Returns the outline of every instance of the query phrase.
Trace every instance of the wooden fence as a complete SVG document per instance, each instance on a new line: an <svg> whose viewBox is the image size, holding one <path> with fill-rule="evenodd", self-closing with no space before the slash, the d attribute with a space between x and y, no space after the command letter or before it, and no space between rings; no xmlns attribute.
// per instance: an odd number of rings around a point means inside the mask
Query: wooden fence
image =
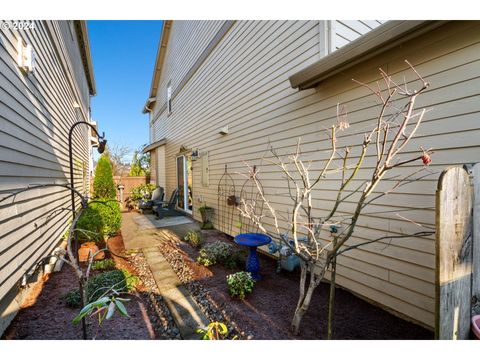
<svg viewBox="0 0 480 360"><path fill-rule="evenodd" d="M480 298L480 193L480 163L473 166L455 167L445 170L439 178L436 196L436 298L435 321L435 335L437 339L468 339L470 335L470 327L473 307Z"/></svg>
<svg viewBox="0 0 480 360"><path fill-rule="evenodd" d="M122 202L122 206L125 207L125 201L130 195L132 188L139 186L139 185L146 184L149 179L145 176L114 176L114 181L117 186L117 190L119 185L123 185L124 187L123 191L117 191L117 197L120 202Z"/></svg>

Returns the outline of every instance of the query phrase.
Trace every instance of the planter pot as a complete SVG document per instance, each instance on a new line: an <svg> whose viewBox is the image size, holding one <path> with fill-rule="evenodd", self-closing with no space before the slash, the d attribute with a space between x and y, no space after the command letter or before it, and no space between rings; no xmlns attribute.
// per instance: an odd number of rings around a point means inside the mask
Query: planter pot
<svg viewBox="0 0 480 360"><path fill-rule="evenodd" d="M211 221L212 217L213 217L214 209L209 207L202 207L198 209L200 213L202 218L202 223L201 228L204 229L213 229L213 225Z"/></svg>
<svg viewBox="0 0 480 360"><path fill-rule="evenodd" d="M82 262L87 262L89 258L89 253L94 254L99 251L99 249L97 245L93 242L86 242L81 245L79 250L78 251L79 261ZM101 260L105 258L105 254L103 251L99 253L94 257L94 260Z"/></svg>
<svg viewBox="0 0 480 360"><path fill-rule="evenodd" d="M473 332L477 339L480 339L480 315L476 315L472 317L472 321L471 328Z"/></svg>
<svg viewBox="0 0 480 360"><path fill-rule="evenodd" d="M209 207L203 207L198 209L200 213L202 218L202 222L210 222L213 215L214 209Z"/></svg>

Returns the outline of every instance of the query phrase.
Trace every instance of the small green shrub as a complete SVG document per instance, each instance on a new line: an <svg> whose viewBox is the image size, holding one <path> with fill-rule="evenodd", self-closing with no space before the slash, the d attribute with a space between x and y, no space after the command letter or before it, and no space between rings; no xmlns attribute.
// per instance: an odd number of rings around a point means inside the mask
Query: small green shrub
<svg viewBox="0 0 480 360"><path fill-rule="evenodd" d="M99 260L92 263L92 270L103 270L101 271L109 270L113 270L117 268L113 259L105 259L103 260Z"/></svg>
<svg viewBox="0 0 480 360"><path fill-rule="evenodd" d="M61 298L65 302L68 307L74 308L79 307L81 303L81 299L80 292L77 290L73 290L63 295Z"/></svg>
<svg viewBox="0 0 480 360"><path fill-rule="evenodd" d="M103 154L99 159L96 166L95 171L95 175L93 185L93 198L98 199L116 199L116 187L114 182L113 177L112 169L110 161L107 155Z"/></svg>
<svg viewBox="0 0 480 360"><path fill-rule="evenodd" d="M88 302L94 301L110 288L112 288L119 292L132 291L138 283L139 281L138 277L134 276L127 270L114 270L105 272L90 278L87 283L87 292ZM67 305L71 307L77 307L81 305L81 297L78 289L69 292L62 297L66 302Z"/></svg>
<svg viewBox="0 0 480 360"><path fill-rule="evenodd" d="M82 214L77 224L76 229L81 229L78 232L78 238L82 241L101 241L108 237L116 234L120 230L121 222L121 212L119 204L116 200L106 199L97 199L97 200L90 202L87 209Z"/></svg>
<svg viewBox="0 0 480 360"><path fill-rule="evenodd" d="M200 246L202 242L202 236L200 232L199 231L195 231L191 230L185 235L184 240L189 242L194 248L196 248Z"/></svg>
<svg viewBox="0 0 480 360"><path fill-rule="evenodd" d="M239 251L234 250L232 253L223 263L224 266L229 269L234 269L244 265L246 260L245 256Z"/></svg>
<svg viewBox="0 0 480 360"><path fill-rule="evenodd" d="M246 295L252 293L254 285L254 281L251 276L250 272L241 271L243 272L238 272L227 276L227 283L229 295L232 297L237 297L241 299L244 299Z"/></svg>
<svg viewBox="0 0 480 360"><path fill-rule="evenodd" d="M241 253L236 250L232 245L221 241L217 241L203 247L200 251L199 256L197 259L197 262L205 266L211 266L217 264L221 264L229 268L234 268L239 265L243 261L243 257Z"/></svg>
<svg viewBox="0 0 480 360"><path fill-rule="evenodd" d="M139 281L138 277L134 276L127 270L114 270L105 272L90 278L87 284L87 290L89 301L93 301L109 288L112 287L118 291L129 291L133 290Z"/></svg>

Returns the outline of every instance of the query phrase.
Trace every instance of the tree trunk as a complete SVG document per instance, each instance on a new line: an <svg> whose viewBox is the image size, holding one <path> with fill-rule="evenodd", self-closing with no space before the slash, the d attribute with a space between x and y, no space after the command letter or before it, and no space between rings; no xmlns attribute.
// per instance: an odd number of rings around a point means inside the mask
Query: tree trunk
<svg viewBox="0 0 480 360"><path fill-rule="evenodd" d="M84 283L83 278L79 280L79 288L81 296L82 308L83 309L87 304L87 291L86 280ZM82 327L82 331L83 339L87 341L87 329L86 320L84 316L81 321Z"/></svg>
<svg viewBox="0 0 480 360"><path fill-rule="evenodd" d="M333 329L332 331L333 323L334 301L335 291L335 287L336 265L336 256L334 256L332 260L331 278L330 283L329 305L328 312L328 325L327 336L328 340L331 340L333 336Z"/></svg>
<svg viewBox="0 0 480 360"><path fill-rule="evenodd" d="M297 305L296 310L298 310L302 303L304 299L305 295L305 289L306 279L308 271L307 265L302 259L301 262L301 272L299 294L299 299Z"/></svg>
<svg viewBox="0 0 480 360"><path fill-rule="evenodd" d="M323 268L319 275L315 275L314 272L315 264L306 267L306 271L310 271L310 279L308 288L306 293L303 299L299 303L296 309L291 325L291 329L294 335L298 335L300 331L300 327L303 316L307 312L310 305L311 299L314 291L319 284L323 276L325 270Z"/></svg>

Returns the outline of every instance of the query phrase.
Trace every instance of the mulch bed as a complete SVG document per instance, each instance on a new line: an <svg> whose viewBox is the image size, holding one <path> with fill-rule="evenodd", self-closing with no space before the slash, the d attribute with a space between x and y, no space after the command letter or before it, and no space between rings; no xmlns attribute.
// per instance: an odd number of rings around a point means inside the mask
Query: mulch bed
<svg viewBox="0 0 480 360"><path fill-rule="evenodd" d="M268 256L260 255L262 280L256 283L253 293L243 300L231 299L227 292L226 275L244 269L229 270L219 265L206 268L195 262L199 252L184 241L170 241L161 246L162 251L183 282L201 293L200 300L208 298L207 312L211 320L226 321L230 328L242 338L255 339L326 339L329 285L323 282L315 291L309 310L303 319L300 336L294 336L289 330L290 324L298 298L298 288L300 271L275 273L277 262ZM334 316L334 339L433 339L433 333L422 327L401 319L357 297L351 293L339 288L336 292L336 302ZM214 231L202 231L204 244L219 240L232 243L240 249L227 235ZM183 260L183 266L189 269L183 269L178 263L179 255Z"/></svg>
<svg viewBox="0 0 480 360"><path fill-rule="evenodd" d="M82 339L81 325L74 325L70 323L80 310L67 307L61 297L71 290L77 288L77 279L71 267L65 264L60 272L44 275L38 282L34 284L29 296L22 305L21 309L1 338L8 339ZM129 295L130 301L125 304L130 318L122 317L117 312L111 320L105 320L100 328L96 317L88 318L88 338L103 339L175 339L179 338L178 330L174 325L170 314L156 288L149 280L149 270L144 261L137 255L133 255L134 261L128 261L124 258L114 256L117 268L129 270L133 275L139 275L142 280L134 293ZM121 235L109 240L109 246L117 254L124 256L123 241Z"/></svg>

